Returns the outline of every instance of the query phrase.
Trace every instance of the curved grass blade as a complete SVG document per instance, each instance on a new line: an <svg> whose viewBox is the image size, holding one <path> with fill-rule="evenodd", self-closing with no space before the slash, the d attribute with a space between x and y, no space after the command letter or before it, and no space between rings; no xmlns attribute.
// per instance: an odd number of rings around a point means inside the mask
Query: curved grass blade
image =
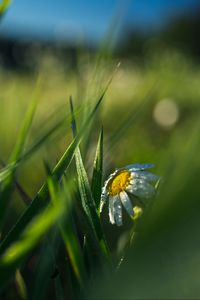
<svg viewBox="0 0 200 300"><path fill-rule="evenodd" d="M25 282L21 274L19 269L17 269L16 272L15 277L15 281L18 292L19 295L21 300L27 300L28 298L27 290Z"/></svg>
<svg viewBox="0 0 200 300"><path fill-rule="evenodd" d="M32 199L29 196L25 191L19 182L15 179L14 178L14 182L15 186L19 193L25 205L29 205L30 204ZM4 162L1 159L0 164L4 166L5 166Z"/></svg>
<svg viewBox="0 0 200 300"><path fill-rule="evenodd" d="M92 194L90 187L88 178L82 159L79 147L78 146L75 152L75 159L78 178L79 190L81 198L82 204L82 206L91 226L91 227L93 231L93 235L97 238L99 245L101 249L104 254L108 255L108 248L104 237L96 207ZM76 122L74 114L72 98L70 98L70 105L72 117L71 127L72 127L74 137L76 136L77 132L76 126Z"/></svg>
<svg viewBox="0 0 200 300"><path fill-rule="evenodd" d="M48 196L48 189L47 182L45 182L32 202L29 207L25 210L24 214L20 217L18 221L11 230L5 238L0 245L0 254L15 240L16 240L21 232L27 224L36 214L40 212L41 209L47 205L48 201L47 202ZM103 98L108 87L108 84L100 97L97 102L91 113L77 135L67 149L53 170L52 174L56 180L60 180L63 174L68 167L72 160L77 147L80 143L98 108Z"/></svg>
<svg viewBox="0 0 200 300"><path fill-rule="evenodd" d="M102 127L99 137L96 152L93 169L93 174L92 178L91 189L94 201L95 201L97 211L99 212L100 201L101 195L102 181L103 163L103 129Z"/></svg>
<svg viewBox="0 0 200 300"><path fill-rule="evenodd" d="M7 166L0 171L0 183L4 181L10 174L12 170L17 168L19 163L28 158L43 145L48 138L58 129L63 125L66 120L66 118L63 119L57 123L40 138L23 156L19 158L19 160L15 163L8 164ZM95 113L103 98L117 71L119 67L119 63L114 70L113 74L112 75L108 81L97 102L94 108L93 107L91 111L91 105L87 105L88 107L88 112L89 110L88 116L85 120L84 125L87 125L88 122L91 123L92 117L94 113ZM80 111L79 109L76 113L77 113L81 112ZM81 135L81 132L78 133ZM82 130L85 131L85 130L86 129ZM89 123L88 126L89 128Z"/></svg>
<svg viewBox="0 0 200 300"><path fill-rule="evenodd" d="M19 159L23 152L24 148L32 122L36 109L38 98L38 93L39 89L37 88L39 87L37 84L32 100L25 116L25 119L22 126L18 139L9 159L9 163L12 165L16 165L16 163ZM7 207L9 203L9 199L12 192L15 179L14 176L16 168L12 168L9 174L9 175L3 183L0 195L0 227L1 229L6 213Z"/></svg>
<svg viewBox="0 0 200 300"><path fill-rule="evenodd" d="M66 123L66 117L65 117L63 118L62 118L58 121L49 129L47 129L45 133L33 144L31 148L26 151L19 159L16 163L11 163L6 166L3 167L0 171L0 183L1 183L9 176L11 172L19 166L22 162L26 160L43 146L48 139L59 129ZM49 122L48 118L46 121L45 119L45 124ZM80 113L80 108L77 113L77 114ZM53 114L52 117L53 119Z"/></svg>
<svg viewBox="0 0 200 300"><path fill-rule="evenodd" d="M63 119L59 121L49 129L48 129L46 133L39 138L30 149L21 156L15 163L11 163L4 167L0 172L0 183L1 183L18 167L22 162L26 160L44 145L47 140L59 129L60 129L62 125L66 122L66 119Z"/></svg>
<svg viewBox="0 0 200 300"><path fill-rule="evenodd" d="M36 90L35 91L31 102L27 112L20 132L19 137L15 146L9 160L9 163L11 163L15 162L19 159L22 154L30 128L32 124L32 122L36 109L38 101L38 93L40 89L40 86L36 86Z"/></svg>

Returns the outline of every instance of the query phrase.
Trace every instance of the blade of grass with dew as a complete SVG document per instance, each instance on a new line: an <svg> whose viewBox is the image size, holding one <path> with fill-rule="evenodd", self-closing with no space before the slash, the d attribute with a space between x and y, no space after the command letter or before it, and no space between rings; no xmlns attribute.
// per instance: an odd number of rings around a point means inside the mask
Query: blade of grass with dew
<svg viewBox="0 0 200 300"><path fill-rule="evenodd" d="M40 82L38 81L30 104L26 114L25 117L18 139L9 159L9 163L15 165L16 163L19 159L23 152L24 148L32 122L36 110L38 98L38 93L40 90ZM15 177L14 179L15 170L17 169L12 169L9 175L3 183L2 185L2 189L0 195L0 229L2 228L3 222L5 218L9 201L13 188Z"/></svg>
<svg viewBox="0 0 200 300"><path fill-rule="evenodd" d="M79 147L76 148L75 155L76 167L77 171L79 187L80 197L81 195L82 204L83 208L92 227L94 234L97 238L99 242L100 247L103 253L107 256L108 256L108 248L101 226L95 203L92 194L89 183L88 177L85 169L83 163ZM70 96L70 105L72 117L72 120L71 125L74 137L77 135L76 124L76 122L74 114L72 98Z"/></svg>
<svg viewBox="0 0 200 300"><path fill-rule="evenodd" d="M82 254L78 240L74 231L72 218L70 214L71 208L69 196L70 194L70 186L68 183L68 189L67 193L62 191L59 192L57 183L54 181L52 177L48 177L48 185L50 193L50 195L53 205L57 206L57 203L61 201L65 203L65 210L67 211L68 217L69 218L64 218L58 223L59 227L64 244L70 260L72 268L77 279L80 285L81 285L82 287L86 277L86 271L84 266L84 262Z"/></svg>
<svg viewBox="0 0 200 300"><path fill-rule="evenodd" d="M25 211L7 235L0 245L0 254L15 240L17 239L19 235L26 225L35 215L35 214L39 213L42 208L47 205L48 201L47 202L48 194L48 189L47 182L45 182L30 205ZM58 162L53 170L52 174L56 180L60 180L63 174L68 167L72 160L77 147L80 143L97 110L102 101L105 94L108 88L109 84L108 84L100 97L97 102L91 113L75 138L66 150L63 155Z"/></svg>
<svg viewBox="0 0 200 300"><path fill-rule="evenodd" d="M4 253L0 258L0 288L4 286L4 285L13 275L16 269L25 258L28 253L37 245L40 240L44 235L55 223L62 216L63 212L63 206L61 202L55 206L50 206L37 216L26 226L18 240L11 245Z"/></svg>
<svg viewBox="0 0 200 300"><path fill-rule="evenodd" d="M102 181L103 163L103 129L102 127L99 137L96 152L93 169L93 174L92 178L91 189L94 201L95 201L97 211L99 212L100 201L101 195Z"/></svg>

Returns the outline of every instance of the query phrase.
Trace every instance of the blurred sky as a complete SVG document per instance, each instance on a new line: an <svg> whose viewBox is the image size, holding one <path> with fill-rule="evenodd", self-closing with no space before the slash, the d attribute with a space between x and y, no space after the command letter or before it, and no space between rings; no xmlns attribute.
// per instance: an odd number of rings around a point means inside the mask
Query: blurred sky
<svg viewBox="0 0 200 300"><path fill-rule="evenodd" d="M0 31L1 35L10 35L18 37L27 38L57 39L69 39L73 40L85 38L94 41L99 40L103 37L112 21L114 16L120 16L119 21L122 27L128 24L139 30L148 30L158 28L178 15L190 12L200 6L200 0L123 0L119 1L115 0L13 0L12 4L4 17L1 21L0 26Z"/></svg>

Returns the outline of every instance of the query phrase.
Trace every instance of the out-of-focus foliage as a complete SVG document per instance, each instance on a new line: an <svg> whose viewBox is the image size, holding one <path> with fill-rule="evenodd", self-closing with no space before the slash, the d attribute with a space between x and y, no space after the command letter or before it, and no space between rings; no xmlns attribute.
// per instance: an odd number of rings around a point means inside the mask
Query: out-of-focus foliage
<svg viewBox="0 0 200 300"><path fill-rule="evenodd" d="M116 51L119 55L125 58L129 57L142 61L144 56L148 54L150 47L157 50L164 51L169 48L175 48L194 57L199 60L200 54L200 42L198 37L200 34L200 6L194 11L188 12L188 14L182 14L171 19L167 24L163 24L161 29L145 31L140 32L134 28L128 26L126 27L122 36Z"/></svg>

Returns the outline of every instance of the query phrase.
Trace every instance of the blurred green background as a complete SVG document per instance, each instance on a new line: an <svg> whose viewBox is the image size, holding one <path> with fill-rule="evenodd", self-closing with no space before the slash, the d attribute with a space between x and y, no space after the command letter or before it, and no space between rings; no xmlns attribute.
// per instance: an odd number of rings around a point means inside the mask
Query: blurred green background
<svg viewBox="0 0 200 300"><path fill-rule="evenodd" d="M144 16L142 29L129 21L124 22L119 32L117 27L121 14L113 10L113 17L105 35L97 41L75 37L71 41L67 38L58 42L51 38L33 37L29 38L1 30L0 43L0 157L2 164L6 163L14 145L25 113L35 89L37 79L41 77L41 87L38 107L27 148L44 133L45 129L63 118L69 111L68 97L72 94L76 108L81 110L78 120L79 127L84 117L84 108L95 100L111 76L116 65L120 62L120 66L115 74L93 126L92 133L81 146L86 170L91 174L92 161L101 125L104 129L104 178L114 169L132 163L155 163L156 167L154 171L162 177L158 196L150 204L137 226L133 245L126 256L119 272L113 275L106 271L103 279L97 276L85 295L85 299L200 299L200 239L199 235L200 219L200 193L199 188L200 168L200 122L200 7L193 0L183 13L181 9L181 1L177 1L177 7L164 24L154 22L151 29ZM17 179L28 195L33 197L43 182L45 175L43 160L47 161L50 166L54 165L72 139L69 119L59 132L18 169ZM102 220L108 242L116 259L127 239L131 225L129 218L124 215L125 221L124 227L120 229L109 224L107 210L104 210ZM7 218L7 230L24 210L25 206L16 192ZM150 1L149 6L154 10L156 6L164 6L165 1ZM4 28L5 14L0 21L0 27ZM4 295L5 299L12 299L12 292ZM12 11L12 4L8 10Z"/></svg>

